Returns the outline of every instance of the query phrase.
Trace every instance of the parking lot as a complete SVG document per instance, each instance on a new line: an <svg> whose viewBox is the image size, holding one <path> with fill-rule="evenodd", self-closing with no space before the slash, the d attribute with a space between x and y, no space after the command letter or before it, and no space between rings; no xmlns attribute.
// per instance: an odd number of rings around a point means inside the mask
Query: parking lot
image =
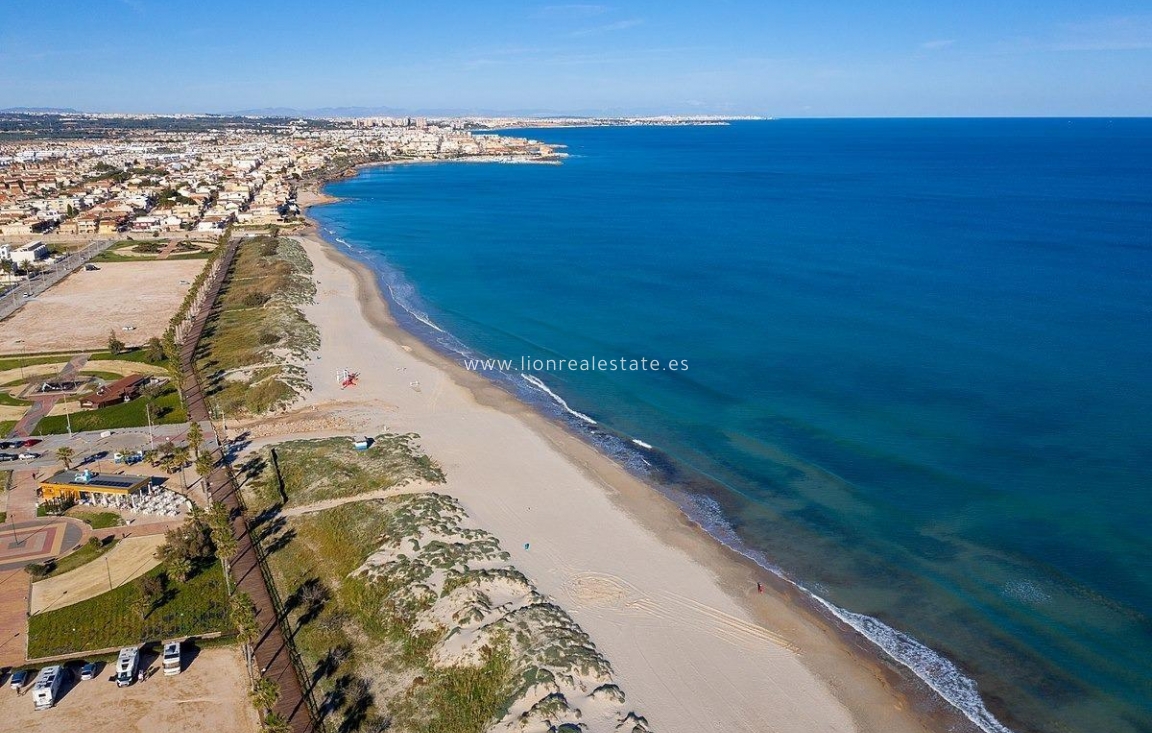
<svg viewBox="0 0 1152 733"><path fill-rule="evenodd" d="M193 650L185 648L183 673L166 678L159 670L159 660L154 651L143 656L143 661L151 666L154 674L144 682L120 689L109 679L114 663L105 664L92 681L79 681L79 663L70 664L71 679L64 683L56 707L44 711L35 711L29 685L20 696L8 685L10 674L3 675L3 687L0 691L0 718L6 731L84 731L88 733L112 733L168 731L207 731L225 733L251 733L259 728L256 712L247 699L247 681L242 650L235 646Z"/></svg>
<svg viewBox="0 0 1152 733"><path fill-rule="evenodd" d="M106 431L77 432L71 437L64 435L35 436L38 442L30 447L1 449L0 452L16 455L25 452L36 453L37 459L8 461L0 463L2 470L33 470L58 468L60 463L56 456L56 449L66 445L74 449L73 465L94 470L118 471L128 467L112 463L112 457L117 451L128 452L147 448L151 445L159 445L167 440L182 441L187 431L187 424L154 426L150 436L148 427L122 428ZM0 441L15 441L17 438L0 438ZM215 443L209 440L205 446L210 449Z"/></svg>

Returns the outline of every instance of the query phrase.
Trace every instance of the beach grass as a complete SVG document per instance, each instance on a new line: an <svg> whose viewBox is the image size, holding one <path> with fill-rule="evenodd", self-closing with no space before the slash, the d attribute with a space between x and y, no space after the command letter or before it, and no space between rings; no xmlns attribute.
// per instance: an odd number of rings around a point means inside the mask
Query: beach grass
<svg viewBox="0 0 1152 733"><path fill-rule="evenodd" d="M133 606L138 596L137 585L128 583L96 597L62 608L33 615L29 618L28 641L28 657L33 658L67 654L208 633L233 631L228 616L228 600L222 569L217 562L199 571L184 583L167 583L167 589L161 601L143 619ZM157 576L165 572L161 566L145 574Z"/></svg>
<svg viewBox="0 0 1152 733"><path fill-rule="evenodd" d="M296 364L306 359L319 345L319 334L306 319L298 306L312 302L316 288L310 277L311 264L297 243L287 239L255 236L241 244L205 329L198 352L198 368L206 380L209 396L227 411L262 414L290 403L302 392L310 389L303 369Z"/></svg>
<svg viewBox="0 0 1152 733"><path fill-rule="evenodd" d="M416 444L417 434L386 434L376 436L367 450L357 451L353 447L351 438L345 437L286 442L275 446L277 460L272 470L265 472L260 486L261 500L270 503L276 500L282 488L290 504L302 504L357 495L369 490L385 489L418 480L430 483L444 483L444 473L433 459L422 453Z"/></svg>

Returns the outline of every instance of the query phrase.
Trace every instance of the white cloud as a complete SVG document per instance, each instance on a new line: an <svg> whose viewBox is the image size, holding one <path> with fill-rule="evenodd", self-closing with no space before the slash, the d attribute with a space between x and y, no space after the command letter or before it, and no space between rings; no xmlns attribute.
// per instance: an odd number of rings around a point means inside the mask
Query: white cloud
<svg viewBox="0 0 1152 733"><path fill-rule="evenodd" d="M535 17L546 18L584 18L597 16L608 12L609 7L605 5L593 4L562 4L545 6L535 13Z"/></svg>
<svg viewBox="0 0 1152 733"><path fill-rule="evenodd" d="M595 27L573 31L570 35L576 37L595 35L620 31L632 28L640 25L644 22L643 19L627 19Z"/></svg>
<svg viewBox="0 0 1152 733"><path fill-rule="evenodd" d="M920 49L932 51L933 50L940 50L952 46L957 42L953 39L936 39L920 43Z"/></svg>

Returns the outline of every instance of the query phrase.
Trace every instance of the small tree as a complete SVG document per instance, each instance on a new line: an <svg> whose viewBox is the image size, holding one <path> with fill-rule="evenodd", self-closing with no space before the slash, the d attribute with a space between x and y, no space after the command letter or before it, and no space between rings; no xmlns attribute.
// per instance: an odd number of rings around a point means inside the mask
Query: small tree
<svg viewBox="0 0 1152 733"><path fill-rule="evenodd" d="M71 462L75 454L74 449L68 446L62 446L56 450L56 457L64 466L65 470L71 470Z"/></svg>
<svg viewBox="0 0 1152 733"><path fill-rule="evenodd" d="M139 613L141 620L145 619L155 606L162 599L165 589L164 577L160 575L145 575L134 581L138 594L133 603L134 609Z"/></svg>
<svg viewBox="0 0 1152 733"><path fill-rule="evenodd" d="M107 346L109 353L114 356L119 355L124 352L126 347L123 341L118 338L114 330L110 330Z"/></svg>
<svg viewBox="0 0 1152 733"><path fill-rule="evenodd" d="M145 357L149 362L156 363L164 360L165 356L165 352L164 345L160 338L153 336L147 343L145 349Z"/></svg>

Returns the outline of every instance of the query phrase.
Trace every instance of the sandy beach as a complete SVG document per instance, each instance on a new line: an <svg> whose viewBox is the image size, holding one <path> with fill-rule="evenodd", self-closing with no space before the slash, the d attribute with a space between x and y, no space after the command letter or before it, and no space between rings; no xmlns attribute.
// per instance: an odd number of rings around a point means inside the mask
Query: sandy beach
<svg viewBox="0 0 1152 733"><path fill-rule="evenodd" d="M609 659L632 707L660 731L923 731L937 728L939 708L910 703L922 692L875 658L875 652L803 606L785 584L723 546L689 521L674 503L575 436L491 384L442 357L396 325L370 271L312 233L299 238L316 267L317 301L304 312L320 331L323 343L307 368L314 388L301 409L368 431L418 432L423 448L441 463L448 477L447 492L460 501L477 523L500 538L515 564L546 594L570 613ZM342 390L335 376L342 368L361 374L357 386Z"/></svg>

